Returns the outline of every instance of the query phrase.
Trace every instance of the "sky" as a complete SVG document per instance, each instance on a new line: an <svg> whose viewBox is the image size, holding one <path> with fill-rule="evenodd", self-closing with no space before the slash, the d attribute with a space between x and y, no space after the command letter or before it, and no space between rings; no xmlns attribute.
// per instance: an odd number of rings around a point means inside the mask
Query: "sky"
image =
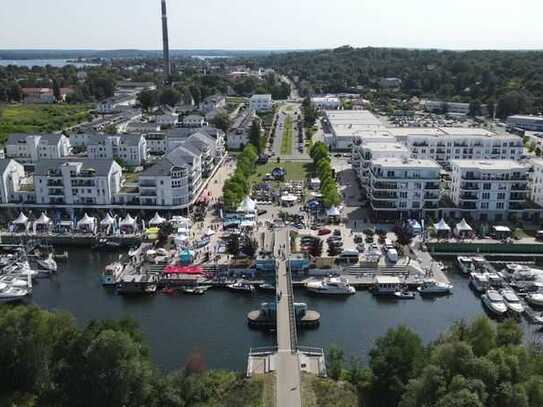
<svg viewBox="0 0 543 407"><path fill-rule="evenodd" d="M171 49L297 49L330 48L346 45L356 46L461 49L543 49L543 0L455 0L442 2L434 0L207 0L167 0ZM0 0L0 49L161 49L160 0Z"/></svg>

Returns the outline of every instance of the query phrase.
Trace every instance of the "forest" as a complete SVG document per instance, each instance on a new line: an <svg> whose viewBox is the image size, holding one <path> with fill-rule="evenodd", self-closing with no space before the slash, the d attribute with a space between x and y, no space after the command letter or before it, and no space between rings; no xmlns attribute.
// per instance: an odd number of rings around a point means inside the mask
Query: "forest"
<svg viewBox="0 0 543 407"><path fill-rule="evenodd" d="M348 92L360 93L367 98L385 95L396 98L418 97L471 103L475 102L488 104L490 108L495 107L497 116L501 118L518 113L540 113L543 109L543 51L457 51L383 48L356 48L345 46L333 49L274 54L261 58L263 64L289 76L294 80L302 95ZM399 78L403 81L399 90L391 91L382 87L380 79L391 77Z"/></svg>

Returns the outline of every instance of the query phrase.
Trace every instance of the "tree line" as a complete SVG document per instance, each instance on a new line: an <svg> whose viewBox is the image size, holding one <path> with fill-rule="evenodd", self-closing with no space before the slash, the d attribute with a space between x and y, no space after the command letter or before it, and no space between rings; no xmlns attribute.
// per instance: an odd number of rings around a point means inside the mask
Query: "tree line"
<svg viewBox="0 0 543 407"><path fill-rule="evenodd" d="M328 208L339 205L342 200L338 189L334 171L331 166L331 160L329 151L326 145L321 142L315 142L310 149L310 155L313 160L314 169L320 181L320 191L322 195L322 200L325 206Z"/></svg>
<svg viewBox="0 0 543 407"><path fill-rule="evenodd" d="M128 320L91 322L81 330L77 328L70 315L63 313L52 313L33 307L2 305L0 316L0 405L25 407L50 406L90 407L101 406L158 406L162 407L259 405L262 390L258 383L246 380L240 374L224 371L206 371L203 359L196 356L191 359L183 370L165 374L158 370L151 361L149 351L134 322Z"/></svg>
<svg viewBox="0 0 543 407"><path fill-rule="evenodd" d="M523 345L523 333L517 322L511 320L495 325L487 317L481 317L470 323L457 322L435 342L425 347L417 334L403 326L390 330L384 337L377 339L369 354L368 367L363 366L357 359L346 362L342 350L332 346L327 353L327 365L329 376L334 379L350 383L357 389L360 406L371 407L538 407L543 405L543 349L538 345Z"/></svg>
<svg viewBox="0 0 543 407"><path fill-rule="evenodd" d="M464 51L418 50L383 48L356 48L345 46L335 49L274 54L261 58L264 64L293 78L298 88L303 96L315 94L347 92L363 93L366 98L374 91L400 99L412 96L470 103L474 102L488 104L491 111L496 107L497 116L503 118L511 114L522 113L540 113L543 109L543 51ZM399 91L391 93L381 84L380 80L387 77L396 77L402 80Z"/></svg>

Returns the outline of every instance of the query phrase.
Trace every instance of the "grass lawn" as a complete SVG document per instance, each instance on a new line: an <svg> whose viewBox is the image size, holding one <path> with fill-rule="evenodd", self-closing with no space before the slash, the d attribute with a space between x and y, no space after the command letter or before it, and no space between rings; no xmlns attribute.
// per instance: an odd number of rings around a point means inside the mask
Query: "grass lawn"
<svg viewBox="0 0 543 407"><path fill-rule="evenodd" d="M51 132L75 125L81 122L88 120L90 111L93 105L85 104L83 105L7 105L0 107L0 143L4 143L7 137L11 133L30 133Z"/></svg>
<svg viewBox="0 0 543 407"><path fill-rule="evenodd" d="M274 168L279 167L284 168L286 171L285 181L299 181L306 180L312 174L312 163L290 162L284 162L278 163L274 160L270 160L267 164L257 165L255 172L249 179L250 185L262 181L262 177L271 172Z"/></svg>
<svg viewBox="0 0 543 407"><path fill-rule="evenodd" d="M289 114L285 120L280 152L284 155L288 155L292 154L292 139L293 135L292 118Z"/></svg>

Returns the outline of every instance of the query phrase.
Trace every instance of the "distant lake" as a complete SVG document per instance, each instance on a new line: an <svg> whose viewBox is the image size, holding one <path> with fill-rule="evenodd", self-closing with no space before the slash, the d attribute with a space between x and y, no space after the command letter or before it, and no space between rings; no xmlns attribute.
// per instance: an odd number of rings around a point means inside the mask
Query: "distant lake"
<svg viewBox="0 0 543 407"><path fill-rule="evenodd" d="M81 62L76 63L74 62L70 62L66 59L22 59L18 60L14 59L0 59L0 66L16 65L21 66L31 67L35 66L44 67L47 65L50 65L54 67L62 67L68 65L73 65L78 68L96 65L96 64Z"/></svg>

